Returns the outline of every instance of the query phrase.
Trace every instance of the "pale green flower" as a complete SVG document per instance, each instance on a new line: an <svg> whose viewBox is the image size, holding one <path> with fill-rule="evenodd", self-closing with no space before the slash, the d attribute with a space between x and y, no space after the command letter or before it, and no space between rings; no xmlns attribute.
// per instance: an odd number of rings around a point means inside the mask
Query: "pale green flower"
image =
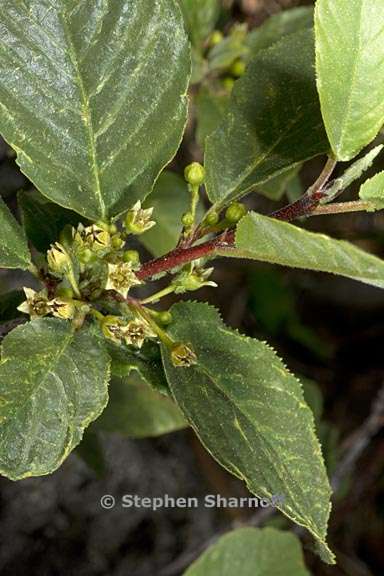
<svg viewBox="0 0 384 576"><path fill-rule="evenodd" d="M208 279L211 275L214 269L212 268L205 269L200 267L195 267L192 271L188 270L183 271L177 276L173 282L173 284L176 288L175 289L175 293L179 294L184 293L188 291L195 291L205 286L217 287L216 283L212 281L208 281Z"/></svg>
<svg viewBox="0 0 384 576"><path fill-rule="evenodd" d="M55 298L49 302L49 309L53 316L66 320L73 319L75 315L76 309L75 305L74 305L73 301L60 298Z"/></svg>
<svg viewBox="0 0 384 576"><path fill-rule="evenodd" d="M181 343L176 343L173 347L171 351L171 358L172 362L175 367L189 367L197 363L197 359L195 352L190 347L185 344Z"/></svg>
<svg viewBox="0 0 384 576"><path fill-rule="evenodd" d="M48 298L46 290L38 292L30 288L24 287L23 289L26 296L26 300L20 305L16 308L23 313L29 314L32 319L44 316L50 313Z"/></svg>
<svg viewBox="0 0 384 576"><path fill-rule="evenodd" d="M139 235L147 231L153 227L157 223L151 219L154 208L143 209L139 200L127 214L125 220L125 227L127 231L135 235Z"/></svg>
<svg viewBox="0 0 384 576"><path fill-rule="evenodd" d="M62 244L55 242L51 247L51 248L47 253L47 259L49 271L55 275L61 276L65 274L71 267L71 258Z"/></svg>
<svg viewBox="0 0 384 576"><path fill-rule="evenodd" d="M105 289L108 290L114 290L126 298L129 291L133 286L140 285L141 283L134 272L133 267L131 262L114 264L108 263L108 278Z"/></svg>
<svg viewBox="0 0 384 576"><path fill-rule="evenodd" d="M138 319L134 319L129 322L123 329L123 336L125 341L127 345L131 345L136 347L141 348L146 338L152 338L156 337L156 335L148 324L142 320Z"/></svg>

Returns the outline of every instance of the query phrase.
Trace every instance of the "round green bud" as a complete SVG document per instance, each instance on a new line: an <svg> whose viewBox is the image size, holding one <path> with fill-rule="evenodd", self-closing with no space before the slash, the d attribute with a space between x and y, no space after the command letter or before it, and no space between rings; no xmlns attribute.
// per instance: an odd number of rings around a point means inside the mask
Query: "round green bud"
<svg viewBox="0 0 384 576"><path fill-rule="evenodd" d="M79 253L78 258L81 263L86 264L90 262L94 257L94 255L92 251L88 248L85 248Z"/></svg>
<svg viewBox="0 0 384 576"><path fill-rule="evenodd" d="M109 229L110 234L112 234L112 235L117 233L118 232L118 228L117 228L116 224L110 224Z"/></svg>
<svg viewBox="0 0 384 576"><path fill-rule="evenodd" d="M221 43L224 37L221 31L217 30L215 30L211 35L211 36L209 40L209 46L212 47L213 47Z"/></svg>
<svg viewBox="0 0 384 576"><path fill-rule="evenodd" d="M140 258L139 253L135 250L128 250L124 252L123 257L124 262L130 262L134 264L138 264L140 260Z"/></svg>
<svg viewBox="0 0 384 576"><path fill-rule="evenodd" d="M108 232L110 231L110 225L106 222L100 220L96 222L96 226Z"/></svg>
<svg viewBox="0 0 384 576"><path fill-rule="evenodd" d="M184 172L185 180L193 186L199 186L203 184L205 179L205 170L203 166L198 162L194 162L186 167Z"/></svg>
<svg viewBox="0 0 384 576"><path fill-rule="evenodd" d="M73 229L71 225L67 224L60 233L59 238L60 243L64 245L64 246L68 246L72 245L73 239Z"/></svg>
<svg viewBox="0 0 384 576"><path fill-rule="evenodd" d="M222 80L222 84L226 91L231 92L233 88L235 81L232 77L226 77Z"/></svg>
<svg viewBox="0 0 384 576"><path fill-rule="evenodd" d="M231 204L226 211L225 216L226 220L232 223L236 223L247 213L247 209L244 204L243 204L236 202L232 204Z"/></svg>
<svg viewBox="0 0 384 576"><path fill-rule="evenodd" d="M71 299L73 298L74 294L72 289L68 287L60 286L59 286L56 292L56 295L60 297L60 298Z"/></svg>
<svg viewBox="0 0 384 576"><path fill-rule="evenodd" d="M171 323L173 320L172 314L168 311L162 311L161 313L160 311L157 317L157 318L160 324L164 325L165 326L171 324Z"/></svg>
<svg viewBox="0 0 384 576"><path fill-rule="evenodd" d="M219 215L217 212L213 211L214 212L210 212L206 217L204 221L205 224L209 226L215 226L219 221Z"/></svg>
<svg viewBox="0 0 384 576"><path fill-rule="evenodd" d="M112 237L112 247L116 249L120 249L123 246L124 242L121 237L120 234L116 234L116 235Z"/></svg>
<svg viewBox="0 0 384 576"><path fill-rule="evenodd" d="M184 227L188 228L194 225L194 218L192 214L193 213L188 212L183 215L181 220Z"/></svg>
<svg viewBox="0 0 384 576"><path fill-rule="evenodd" d="M230 70L231 74L236 77L240 77L244 75L246 67L246 65L244 61L240 59L238 59L231 65Z"/></svg>

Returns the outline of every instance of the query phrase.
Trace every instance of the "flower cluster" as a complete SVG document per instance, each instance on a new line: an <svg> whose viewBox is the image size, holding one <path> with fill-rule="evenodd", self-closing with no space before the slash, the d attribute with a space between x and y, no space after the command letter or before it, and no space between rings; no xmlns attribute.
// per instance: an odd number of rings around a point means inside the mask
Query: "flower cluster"
<svg viewBox="0 0 384 576"><path fill-rule="evenodd" d="M18 308L19 311L29 315L33 319L51 314L56 317L63 319L73 319L76 311L76 307L73 301L62 298L56 298L49 300L46 289L38 292L30 288L24 287L26 299Z"/></svg>

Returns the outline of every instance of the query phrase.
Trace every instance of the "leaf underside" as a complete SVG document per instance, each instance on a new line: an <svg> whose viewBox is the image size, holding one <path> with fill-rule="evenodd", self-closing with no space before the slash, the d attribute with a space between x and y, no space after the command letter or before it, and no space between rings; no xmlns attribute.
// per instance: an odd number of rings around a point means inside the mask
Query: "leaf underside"
<svg viewBox="0 0 384 576"><path fill-rule="evenodd" d="M339 160L346 161L351 159L373 140L384 123L384 9L382 0L317 0L315 14L317 82L320 96L322 112L329 139L334 153Z"/></svg>
<svg viewBox="0 0 384 576"><path fill-rule="evenodd" d="M325 542L330 505L330 491L319 444L315 435L313 417L304 400L300 383L284 366L273 350L264 343L240 335L224 325L215 309L203 303L179 303L172 308L174 320L168 332L178 341L190 343L197 356L197 365L188 368L174 367L164 349L163 358L166 374L172 393L187 419L211 454L229 471L244 481L251 492L260 497L284 496L285 500L280 509L295 522L306 527L318 540L324 559L332 563L332 555Z"/></svg>
<svg viewBox="0 0 384 576"><path fill-rule="evenodd" d="M310 576L305 567L300 542L294 534L277 530L273 528L260 529L247 527L235 530L221 537L215 544L208 548L200 558L190 566L183 576L233 576L237 574L241 576Z"/></svg>
<svg viewBox="0 0 384 576"><path fill-rule="evenodd" d="M0 198L0 267L7 268L16 268L27 269L30 263L30 254L28 249L27 242L21 228L18 224L1 197Z"/></svg>
<svg viewBox="0 0 384 576"><path fill-rule="evenodd" d="M220 250L220 254L231 257L252 259L292 267L330 273L343 276L380 288L384 288L384 261L360 249L346 241L333 239L323 234L310 232L297 226L255 213L250 213L241 220L237 228L235 248Z"/></svg>
<svg viewBox="0 0 384 576"><path fill-rule="evenodd" d="M155 437L185 428L187 424L175 402L149 386L136 372L132 372L129 376L122 378L113 377L110 386L110 399L107 407L94 426L99 430L118 433L131 438L138 438Z"/></svg>
<svg viewBox="0 0 384 576"><path fill-rule="evenodd" d="M0 9L0 132L17 153L17 161L22 171L47 198L94 220L117 215L150 193L155 179L177 150L185 126L187 107L186 92L190 68L190 55L181 12L175 0L100 0L96 2L73 0L4 0Z"/></svg>
<svg viewBox="0 0 384 576"><path fill-rule="evenodd" d="M250 63L245 74L235 85L228 111L218 129L207 138L205 161L207 173L207 192L211 202L220 205L244 195L254 187L262 183L307 159L327 151L329 147L322 120L316 86L314 67L314 40L312 30L305 30L286 37L266 50L260 51Z"/></svg>
<svg viewBox="0 0 384 576"><path fill-rule="evenodd" d="M1 424L0 457L0 473L14 480L53 473L81 440L85 428L100 415L108 401L109 357L88 328L74 334L70 324L56 319L38 319L14 330L3 340L0 370L0 420Z"/></svg>

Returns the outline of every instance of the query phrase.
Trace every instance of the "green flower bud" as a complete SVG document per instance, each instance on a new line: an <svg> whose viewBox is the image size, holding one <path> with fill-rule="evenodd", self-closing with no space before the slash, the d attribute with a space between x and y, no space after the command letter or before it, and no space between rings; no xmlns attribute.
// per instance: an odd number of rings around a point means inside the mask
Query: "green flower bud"
<svg viewBox="0 0 384 576"><path fill-rule="evenodd" d="M124 262L131 262L133 266L138 265L140 262L140 258L139 253L135 250L128 250L123 253L123 258Z"/></svg>
<svg viewBox="0 0 384 576"><path fill-rule="evenodd" d="M195 291L205 286L217 287L217 283L208 280L213 271L213 268L205 269L200 267L196 267L192 272L188 270L181 272L175 279L173 283L175 287L175 293L180 294L184 293L188 291Z"/></svg>
<svg viewBox="0 0 384 576"><path fill-rule="evenodd" d="M115 249L119 250L124 244L124 242L119 234L117 234L112 237L112 247Z"/></svg>
<svg viewBox="0 0 384 576"><path fill-rule="evenodd" d="M71 259L69 255L65 249L60 243L56 242L47 253L47 258L49 270L51 273L59 277L64 275L71 267Z"/></svg>
<svg viewBox="0 0 384 576"><path fill-rule="evenodd" d="M112 234L112 235L117 233L118 231L118 226L117 228L116 224L112 223L111 225L110 223L109 230L110 234Z"/></svg>
<svg viewBox="0 0 384 576"><path fill-rule="evenodd" d="M219 215L217 212L213 211L214 212L210 212L206 217L203 223L209 226L215 226L219 221Z"/></svg>
<svg viewBox="0 0 384 576"><path fill-rule="evenodd" d="M209 46L212 47L213 47L221 43L224 38L224 37L221 31L217 30L215 30L211 35L209 41Z"/></svg>
<svg viewBox="0 0 384 576"><path fill-rule="evenodd" d="M67 224L60 233L59 238L60 243L66 247L71 246L73 241L73 234L74 230L72 226L68 224Z"/></svg>
<svg viewBox="0 0 384 576"><path fill-rule="evenodd" d="M87 248L84 248L79 252L78 257L79 261L84 264L87 264L96 258L94 254L91 249Z"/></svg>
<svg viewBox="0 0 384 576"><path fill-rule="evenodd" d="M56 295L59 297L66 299L72 299L74 295L73 291L71 288L63 286L59 286L57 290L56 291Z"/></svg>
<svg viewBox="0 0 384 576"><path fill-rule="evenodd" d="M197 357L192 348L182 343L175 343L171 350L171 361L175 367L189 367L197 363Z"/></svg>
<svg viewBox="0 0 384 576"><path fill-rule="evenodd" d="M225 90L229 92L231 92L234 86L235 80L231 77L226 77L222 80L222 84Z"/></svg>
<svg viewBox="0 0 384 576"><path fill-rule="evenodd" d="M172 314L168 311L161 311L163 312L159 312L157 318L158 322L164 326L166 326L172 323L173 319Z"/></svg>
<svg viewBox="0 0 384 576"><path fill-rule="evenodd" d="M203 166L198 162L194 162L186 167L184 172L184 176L186 181L193 186L199 186L203 184L205 179L205 170Z"/></svg>
<svg viewBox="0 0 384 576"><path fill-rule="evenodd" d="M225 216L226 220L227 220L232 223L236 223L240 221L243 216L247 213L247 209L245 205L237 202L234 202L234 203L230 205L226 211Z"/></svg>
<svg viewBox="0 0 384 576"><path fill-rule="evenodd" d="M147 231L153 227L157 223L151 220L152 214L154 208L143 209L139 200L130 211L129 210L126 216L124 224L127 231L132 234L139 235Z"/></svg>
<svg viewBox="0 0 384 576"><path fill-rule="evenodd" d="M246 65L244 61L240 59L238 59L231 65L230 70L231 74L236 77L240 77L244 75L246 67Z"/></svg>
<svg viewBox="0 0 384 576"><path fill-rule="evenodd" d="M181 220L184 227L189 228L194 225L194 218L192 214L193 213L188 212L183 215Z"/></svg>

